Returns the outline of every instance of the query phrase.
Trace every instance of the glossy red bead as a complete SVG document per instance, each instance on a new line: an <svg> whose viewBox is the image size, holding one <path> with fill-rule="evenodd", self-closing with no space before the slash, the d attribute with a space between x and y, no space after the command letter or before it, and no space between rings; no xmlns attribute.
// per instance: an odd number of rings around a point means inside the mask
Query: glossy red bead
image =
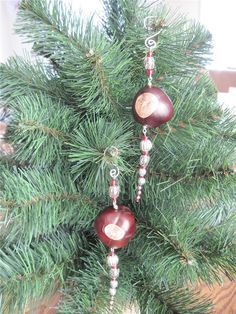
<svg viewBox="0 0 236 314"><path fill-rule="evenodd" d="M97 217L95 221L95 229L100 240L107 246L111 248L119 248L123 247L127 245L130 239L132 239L135 233L136 229L135 219L134 215L129 208L123 205L118 205L118 210L114 209L113 207L109 207L102 211Z"/></svg>
<svg viewBox="0 0 236 314"><path fill-rule="evenodd" d="M134 98L133 103L133 111L134 119L139 123L143 125L147 125L149 127L157 127L164 123L165 123L171 119L174 113L173 105L170 99L166 93L161 89L157 87L153 86L146 86L137 93Z"/></svg>

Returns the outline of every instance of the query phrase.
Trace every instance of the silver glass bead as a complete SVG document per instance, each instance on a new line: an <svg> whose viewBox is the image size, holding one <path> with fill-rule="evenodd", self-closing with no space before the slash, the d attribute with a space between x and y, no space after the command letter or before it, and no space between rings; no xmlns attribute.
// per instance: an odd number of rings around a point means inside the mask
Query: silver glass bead
<svg viewBox="0 0 236 314"><path fill-rule="evenodd" d="M152 142L148 139L144 140L143 139L140 143L140 147L141 151L147 152L151 150L153 145L152 146Z"/></svg>
<svg viewBox="0 0 236 314"><path fill-rule="evenodd" d="M119 259L117 255L115 254L111 255L108 255L107 258L107 263L109 267L114 267L118 265Z"/></svg>
<svg viewBox="0 0 236 314"><path fill-rule="evenodd" d="M110 283L110 287L114 289L116 289L118 286L118 281L116 280L112 280Z"/></svg>
<svg viewBox="0 0 236 314"><path fill-rule="evenodd" d="M145 176L147 171L145 168L139 168L139 175L141 176Z"/></svg>
<svg viewBox="0 0 236 314"><path fill-rule="evenodd" d="M150 156L146 155L141 155L140 158L140 165L143 166L147 166L150 160Z"/></svg>
<svg viewBox="0 0 236 314"><path fill-rule="evenodd" d="M144 185L146 181L145 178L140 177L138 180L138 184L140 185Z"/></svg>
<svg viewBox="0 0 236 314"><path fill-rule="evenodd" d="M109 293L111 296L115 296L117 291L116 289L111 288L109 289Z"/></svg>
<svg viewBox="0 0 236 314"><path fill-rule="evenodd" d="M113 279L117 279L119 276L119 268L111 268L109 273L111 278Z"/></svg>

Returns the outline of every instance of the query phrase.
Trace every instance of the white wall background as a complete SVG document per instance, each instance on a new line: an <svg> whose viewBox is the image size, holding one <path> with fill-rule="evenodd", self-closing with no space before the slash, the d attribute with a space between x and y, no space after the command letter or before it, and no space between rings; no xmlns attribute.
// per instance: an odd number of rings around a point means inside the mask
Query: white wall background
<svg viewBox="0 0 236 314"><path fill-rule="evenodd" d="M165 0L167 5L174 10L178 10L186 14L190 17L200 21L202 23L209 29L213 36L214 50L214 60L210 67L214 69L229 69L236 70L236 42L235 38L236 24L236 0L223 0L225 1L215 0Z"/></svg>
<svg viewBox="0 0 236 314"><path fill-rule="evenodd" d="M29 50L31 46L29 45L23 45L20 37L14 34L14 23L16 16L17 9L19 0L0 0L0 62L5 62L9 56L11 56L15 54L19 55L23 55L24 50ZM84 16L89 16L95 13L94 18L98 20L102 15L102 5L100 0L62 0L69 5L71 4L75 11L79 11L82 9Z"/></svg>
<svg viewBox="0 0 236 314"><path fill-rule="evenodd" d="M13 27L13 23L15 19L17 8L17 3L19 3L15 0L0 0L0 62L5 62L8 57L12 55L14 51L18 54L22 54L22 47L20 39L15 35L14 34Z"/></svg>

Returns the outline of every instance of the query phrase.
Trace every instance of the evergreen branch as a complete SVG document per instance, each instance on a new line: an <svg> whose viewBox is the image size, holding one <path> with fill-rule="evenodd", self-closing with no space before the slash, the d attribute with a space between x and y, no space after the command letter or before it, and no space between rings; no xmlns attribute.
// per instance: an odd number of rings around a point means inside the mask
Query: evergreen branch
<svg viewBox="0 0 236 314"><path fill-rule="evenodd" d="M56 167L52 172L44 171L43 175L40 170L24 170L14 173L6 172L3 174L4 184L3 196L0 205L4 208L8 209L6 221L8 237L9 242L15 241L16 237L21 239L21 241L30 242L34 238L38 239L43 234L47 234L55 230L61 224L66 224L71 225L76 224L84 229L90 228L93 221L97 213L97 204L91 200L84 194L79 193L71 180L68 176L61 174Z"/></svg>
<svg viewBox="0 0 236 314"><path fill-rule="evenodd" d="M1 258L0 262L1 266L0 278L1 284L1 288L3 295L3 302L1 305L1 310L7 310L11 313L15 313L23 309L27 303L33 299L43 297L45 293L51 293L48 291L55 289L56 282L64 282L67 272L68 266L73 264L73 258L77 250L78 245L82 245L80 238L75 234L70 234L66 233L62 230L58 230L51 238L40 243L36 242L31 244L29 247L21 244L16 246L10 247L6 246L0 250L0 254ZM14 298L12 296L14 290Z"/></svg>
<svg viewBox="0 0 236 314"><path fill-rule="evenodd" d="M77 201L77 200L82 198L86 203L93 204L92 200L91 200L87 197L82 196L80 193L71 194L64 192L62 193L50 193L43 195L32 196L32 198L21 203L17 203L16 201L12 200L0 200L0 206L11 209L14 207L21 208L28 207L36 204L40 202L57 201L68 201L66 200L73 201Z"/></svg>
<svg viewBox="0 0 236 314"><path fill-rule="evenodd" d="M154 139L154 144L158 142L158 153L154 149L152 162L150 166L154 172L158 169L162 173L171 174L172 178L181 176L182 178L191 176L198 177L206 173L211 173L216 174L221 169L225 169L227 166L235 163L235 146L234 131L233 133L228 122L229 131L226 131L229 136L227 140L221 133L220 126L221 122L219 121L212 126L200 124L200 123L196 126L189 124L184 128L180 128L173 132L169 131L165 136L160 136L156 135Z"/></svg>
<svg viewBox="0 0 236 314"><path fill-rule="evenodd" d="M36 41L35 50L39 53L57 63L57 71L68 94L72 98L77 102L80 108L95 112L114 114L118 111L120 104L124 102L125 96L131 91L126 84L132 79L128 69L129 61L127 51L121 51L120 43L109 43L99 31L93 27L91 21L86 24L80 19L68 13L68 8L62 5L60 1L52 1L49 6L46 1L32 0L34 1L25 0L21 2L18 24L18 29L29 38L30 41ZM31 26L31 32L26 31L24 24L34 20L33 30ZM86 31L87 36L83 35ZM45 42L45 35L47 39Z"/></svg>
<svg viewBox="0 0 236 314"><path fill-rule="evenodd" d="M99 55L95 55L93 59L95 60L94 63L95 72L97 73L99 78L101 89L101 90L105 92L105 96L106 95L109 102L114 106L113 110L116 111L117 111L117 107L116 106L117 104L112 94L112 91L110 85L109 87L108 79L106 76L106 74L102 65L101 60Z"/></svg>
<svg viewBox="0 0 236 314"><path fill-rule="evenodd" d="M235 246L234 242L235 236L235 225L236 221L234 213L235 203L235 196L234 189L236 176L231 177L213 178L204 180L177 184L168 189L163 189L164 182L149 182L149 189L145 189L141 206L136 206L135 212L139 225L137 236L130 242L129 251L132 256L135 256L137 264L141 264L145 268L145 272L150 274L155 282L159 282L161 277L169 284L173 283L182 285L185 280L193 282L199 278L211 284L215 281L221 282L223 273L228 275L231 279L235 277L236 273L235 264ZM137 244L139 248L138 253L136 249ZM224 194L227 189L227 196ZM178 195L178 197L173 197L173 195Z"/></svg>
<svg viewBox="0 0 236 314"><path fill-rule="evenodd" d="M190 121L191 119L198 122L202 121L205 122L206 117L221 116L222 114L222 110L220 106L217 102L216 95L216 90L214 85L212 81L207 74L199 76L199 72L195 71L191 77L186 77L180 78L176 77L160 81L158 85L166 90L168 94L173 101L175 110L173 119L171 121L172 124L177 124L181 121Z"/></svg>
<svg viewBox="0 0 236 314"><path fill-rule="evenodd" d="M1 96L7 103L16 98L20 96L26 96L32 93L45 93L50 96L58 100L59 99L66 101L68 101L68 96L66 95L62 85L52 67L48 64L47 64L43 58L37 58L35 57L33 61L27 54L24 58L20 57L11 57L6 64L2 64L0 67L0 74L1 78L0 85Z"/></svg>
<svg viewBox="0 0 236 314"><path fill-rule="evenodd" d="M136 25L136 21L138 18L139 11L144 10L148 7L144 2L131 0L132 1L118 0L103 0L103 6L105 14L105 18L103 20L103 27L109 39L116 43L116 41L120 42L124 39L126 32L130 25Z"/></svg>
<svg viewBox="0 0 236 314"><path fill-rule="evenodd" d="M12 125L12 133L10 137L16 147L15 158L22 162L27 162L33 165L39 165L52 164L62 154L63 145L71 130L75 126L76 118L73 111L59 103L52 102L52 99L42 94L34 95L22 96L11 102L11 106L14 110L14 122L16 126Z"/></svg>
<svg viewBox="0 0 236 314"><path fill-rule="evenodd" d="M139 280L136 286L138 297L141 313L145 313L149 312L159 314L157 313L180 314L199 314L208 313L212 307L210 300L200 298L198 293L190 290L186 288L172 287L168 289L162 288L155 285L150 285L150 277L148 282L146 278L142 280Z"/></svg>
<svg viewBox="0 0 236 314"><path fill-rule="evenodd" d="M40 125L37 121L30 120L26 121L21 121L19 122L17 127L18 127L20 133L23 130L27 129L28 131L31 130L39 130L48 135L50 135L53 137L58 138L64 141L65 141L66 137L68 137L68 135L64 134L58 130L54 128L50 128L45 125L41 124Z"/></svg>
<svg viewBox="0 0 236 314"><path fill-rule="evenodd" d="M67 6L59 0L51 1L49 4L48 1L30 0L22 0L20 5L17 22L17 30L22 35L26 36L29 41L36 42L35 49L37 52L56 61L63 61L63 56L67 50L68 53L72 49L80 50L85 53L89 50L89 46L84 35L84 32L88 32L91 26L84 27L83 20L75 15L71 7ZM34 25L31 25L31 33L22 26L29 23L34 20ZM43 41L43 40L47 34L48 44ZM43 36L38 32L39 28L43 32ZM58 40L60 41L60 47L59 49ZM99 37L99 32L96 33Z"/></svg>
<svg viewBox="0 0 236 314"><path fill-rule="evenodd" d="M88 120L80 124L78 130L73 134L69 143L68 144L68 156L71 163L71 172L78 181L78 185L82 181L83 189L86 190L93 191L94 195L102 197L107 196L107 182L110 170L114 164L119 166L121 172L126 173L130 173L129 165L123 156L124 155L131 157L134 153L129 145L132 134L130 130L130 123L116 122L110 122L101 118L96 120Z"/></svg>
<svg viewBox="0 0 236 314"><path fill-rule="evenodd" d="M121 50L121 45L116 43L112 44L108 44L104 38L99 40L99 43L93 43L92 48L88 51L84 57L77 55L65 61L59 72L61 76L68 93L74 97L78 103L79 107L93 113L98 113L102 115L107 114L111 116L116 115L122 110L122 104L127 102L127 96L128 94L131 100L132 94L132 90L127 85L131 78L129 70L129 60L126 52ZM113 58L115 58L115 64Z"/></svg>
<svg viewBox="0 0 236 314"><path fill-rule="evenodd" d="M157 180L160 181L164 180L165 181L169 179L173 182L174 182L178 183L180 180L185 183L187 182L191 183L194 179L200 180L204 180L208 178L222 177L232 175L234 175L234 171L233 166L231 163L230 165L226 166L223 168L217 169L213 171L205 170L200 173L197 172L192 174L191 176L185 176L184 178L182 173L176 174L174 176L170 173L160 172L155 171L151 168L148 173L152 177L157 177Z"/></svg>
<svg viewBox="0 0 236 314"><path fill-rule="evenodd" d="M183 208L178 208L179 204L175 201L173 205L170 199L166 202L162 201L163 208L156 209L156 214L149 214L150 198L149 205L143 204L145 211L141 208L135 213L139 220L139 231L135 238L131 243L129 249L131 254L136 256L145 269L146 272L153 276L153 280L159 281L162 277L169 283L179 283L181 286L185 280L193 282L200 278L204 281L211 283L222 280L222 274L225 273L232 278L236 276L235 259L235 242L234 244L236 218L232 210L233 201L231 198L229 203L228 213L224 213L226 198L223 202L219 195L219 201L209 205L204 203L198 204L200 210L194 209L186 215L186 197L183 193L184 200L182 200ZM132 247L136 247L138 242L140 253L136 254ZM181 198L181 192L178 188L178 197ZM157 198L156 204L161 204ZM159 198L163 200L164 194ZM173 219L173 207L175 211ZM148 261L145 256L149 256Z"/></svg>

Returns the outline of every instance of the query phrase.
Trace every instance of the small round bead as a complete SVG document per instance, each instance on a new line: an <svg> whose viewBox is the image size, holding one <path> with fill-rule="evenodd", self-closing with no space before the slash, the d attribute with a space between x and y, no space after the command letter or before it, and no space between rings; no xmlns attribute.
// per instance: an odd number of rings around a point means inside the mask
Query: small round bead
<svg viewBox="0 0 236 314"><path fill-rule="evenodd" d="M141 155L140 158L140 165L144 167L145 166L147 166L150 160L150 156L146 155Z"/></svg>
<svg viewBox="0 0 236 314"><path fill-rule="evenodd" d="M116 280L112 280L110 283L110 287L114 289L116 289L118 286L118 281Z"/></svg>
<svg viewBox="0 0 236 314"><path fill-rule="evenodd" d="M116 289L111 288L109 289L109 293L111 296L115 296L116 294Z"/></svg>
<svg viewBox="0 0 236 314"><path fill-rule="evenodd" d="M112 301L111 299L109 303L111 304L109 305L111 305L115 304L114 303L113 299Z"/></svg>
<svg viewBox="0 0 236 314"><path fill-rule="evenodd" d="M148 139L146 140L142 140L140 143L140 149L145 152L147 152L151 150L153 145L152 146L152 142Z"/></svg>
<svg viewBox="0 0 236 314"><path fill-rule="evenodd" d="M139 184L137 188L139 192L140 191L142 190L142 186L140 185Z"/></svg>
<svg viewBox="0 0 236 314"><path fill-rule="evenodd" d="M107 262L108 266L113 267L117 266L117 265L119 261L119 259L117 255L115 254L111 255L108 255L107 258Z"/></svg>
<svg viewBox="0 0 236 314"><path fill-rule="evenodd" d="M139 168L139 175L141 176L145 176L147 171L145 168Z"/></svg>
<svg viewBox="0 0 236 314"><path fill-rule="evenodd" d="M146 181L145 178L141 177L139 177L138 182L139 185L144 185Z"/></svg>
<svg viewBox="0 0 236 314"><path fill-rule="evenodd" d="M111 268L110 271L110 277L113 279L117 279L119 276L119 269L117 268Z"/></svg>
<svg viewBox="0 0 236 314"><path fill-rule="evenodd" d="M141 196L142 192L141 191L137 191L137 196Z"/></svg>

